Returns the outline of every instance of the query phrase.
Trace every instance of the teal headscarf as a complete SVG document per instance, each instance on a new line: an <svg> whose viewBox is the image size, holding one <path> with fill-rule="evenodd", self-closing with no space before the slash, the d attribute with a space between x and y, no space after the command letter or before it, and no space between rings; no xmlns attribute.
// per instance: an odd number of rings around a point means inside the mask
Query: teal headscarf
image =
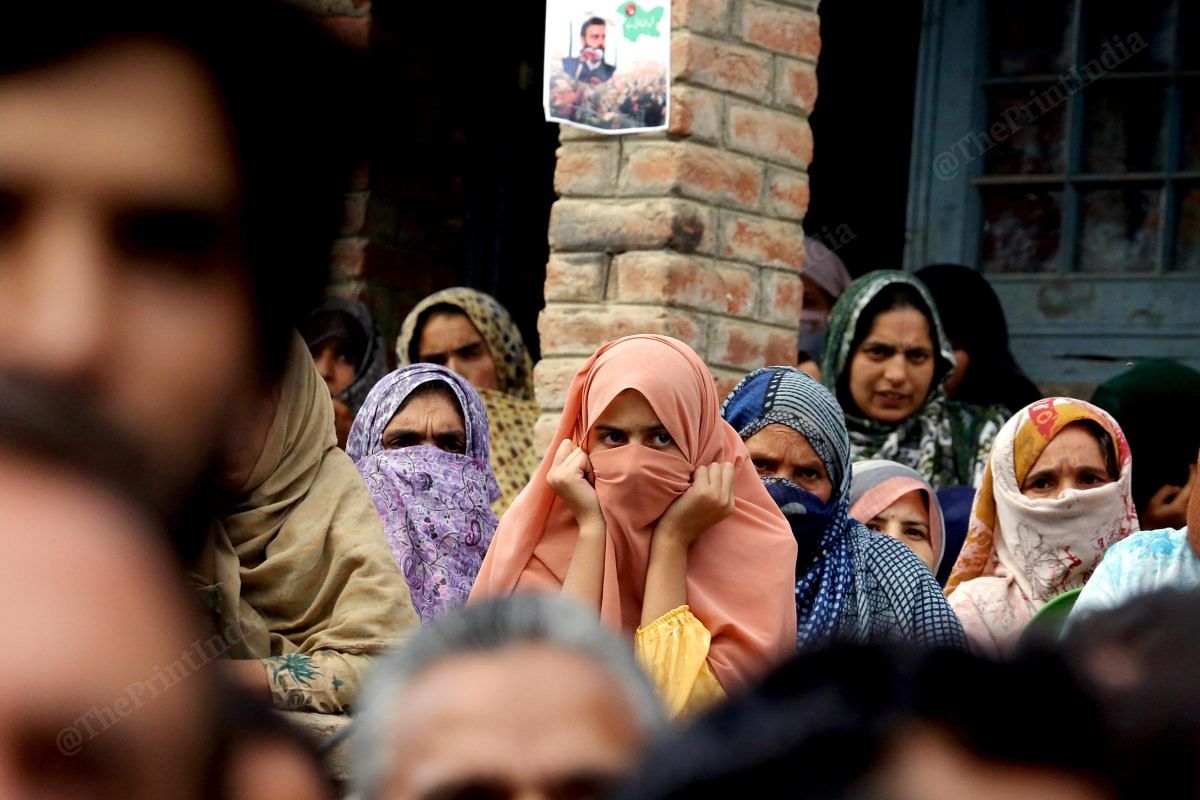
<svg viewBox="0 0 1200 800"><path fill-rule="evenodd" d="M904 464L917 471L937 489L961 485L978 486L994 440L1007 415L998 407L986 409L949 400L942 386L955 365L953 348L944 332L935 305L928 290L917 278L905 272L884 270L868 273L854 282L832 308L821 361L822 382L834 392L846 413L853 460L884 459ZM855 349L868 331L873 320L863 318L864 311L881 292L897 284L909 287L926 307L920 309L929 321L935 359L934 378L925 402L913 415L897 423L884 423L864 416L849 396L847 375Z"/></svg>

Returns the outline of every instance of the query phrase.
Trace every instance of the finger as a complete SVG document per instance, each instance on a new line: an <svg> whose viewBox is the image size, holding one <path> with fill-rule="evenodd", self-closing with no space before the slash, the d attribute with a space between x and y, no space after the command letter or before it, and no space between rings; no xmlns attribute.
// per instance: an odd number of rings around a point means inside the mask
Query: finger
<svg viewBox="0 0 1200 800"><path fill-rule="evenodd" d="M708 473L705 466L700 466L693 473L692 489L697 492L702 492L707 490L708 484Z"/></svg>
<svg viewBox="0 0 1200 800"><path fill-rule="evenodd" d="M574 444L568 439L563 439L559 445L552 460L552 467L558 466L563 463L570 454Z"/></svg>
<svg viewBox="0 0 1200 800"><path fill-rule="evenodd" d="M733 463L727 462L722 465L722 475L723 501L726 506L731 505L734 499L735 468Z"/></svg>

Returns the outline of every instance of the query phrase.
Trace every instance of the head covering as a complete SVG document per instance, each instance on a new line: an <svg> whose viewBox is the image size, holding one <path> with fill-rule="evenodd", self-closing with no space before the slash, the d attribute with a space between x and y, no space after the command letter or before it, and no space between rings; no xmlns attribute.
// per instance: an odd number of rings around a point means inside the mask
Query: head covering
<svg viewBox="0 0 1200 800"><path fill-rule="evenodd" d="M812 280L834 300L840 297L852 282L852 278L843 261L835 252L818 239L805 235L803 242L805 257L803 276Z"/></svg>
<svg viewBox="0 0 1200 800"><path fill-rule="evenodd" d="M416 364L392 372L375 386L355 420L348 441L347 451L365 480L383 524L385 536L407 582L415 609L425 624L465 604L498 522L490 505L499 497L499 488L488 464L489 448L488 421L482 402L469 382L444 367L428 364ZM431 445L385 450L381 441L386 426L416 388L432 382L443 384L453 395L464 418L467 442L465 454L449 453Z"/></svg>
<svg viewBox="0 0 1200 800"><path fill-rule="evenodd" d="M1023 409L1005 424L996 441L975 502L967 538L945 590L974 644L998 654L1011 645L1034 613L1055 596L1084 585L1108 548L1138 529L1138 520L1131 494L1131 454L1119 425L1108 413L1082 400L1059 397L1045 399ZM1067 490L1057 498L1028 499L1019 488L1042 452L1065 426L1085 419L1099 424L1110 437L1119 473L1116 482L1088 490Z"/></svg>
<svg viewBox="0 0 1200 800"><path fill-rule="evenodd" d="M835 392L845 412L853 460L881 459L895 461L915 469L937 490L948 486L976 484L981 475L991 443L1006 416L1000 410L979 408L948 400L942 385L955 364L953 349L943 331L932 298L919 280L900 271L875 271L855 281L837 302L832 310L821 361L822 382ZM897 285L908 287L924 304L936 361L933 381L924 404L908 418L896 423L884 423L865 417L849 397L849 371L854 351L874 321L863 317L864 311L881 292Z"/></svg>
<svg viewBox="0 0 1200 800"><path fill-rule="evenodd" d="M406 586L385 544L376 510L350 458L336 446L332 408L327 389L302 338L295 334L281 385L279 399L264 447L231 509L213 525L205 558L213 574L202 574L216 594L210 601L226 630L240 630L240 638L230 646L229 657L256 658L323 651L357 654L377 653L399 642L415 621ZM343 686L346 698L357 692L357 685ZM342 672L338 680L350 681L350 675Z"/></svg>
<svg viewBox="0 0 1200 800"><path fill-rule="evenodd" d="M954 399L960 402L983 406L1003 406L1011 412L1037 401L1042 395L1017 364L1010 350L1007 323L1000 301L991 285L981 273L964 265L952 264L935 264L917 271L915 275L929 290L952 347L967 351L970 361L966 374L955 390Z"/></svg>
<svg viewBox="0 0 1200 800"><path fill-rule="evenodd" d="M944 553L945 543L945 524L937 495L930 484L914 470L898 463L884 460L857 461L853 466L853 477L850 494L850 516L865 524L909 492L918 491L924 493L929 513L930 536L934 559L933 572L937 572Z"/></svg>
<svg viewBox="0 0 1200 800"><path fill-rule="evenodd" d="M1188 468L1200 447L1200 388L1200 372L1170 359L1151 359L1140 363L1097 387L1091 402L1112 414L1122 426L1138 466L1133 477L1132 492L1137 509L1144 511L1150 498L1164 485L1182 486L1186 484Z"/></svg>
<svg viewBox="0 0 1200 800"><path fill-rule="evenodd" d="M332 338L341 338L350 342L356 356L355 373L352 383L334 398L346 404L352 413L357 413L370 390L387 372L387 358L383 340L367 307L358 301L341 298L329 298L311 313L301 332L310 351Z"/></svg>
<svg viewBox="0 0 1200 800"><path fill-rule="evenodd" d="M418 360L416 349L419 345L421 333L417 324L424 324L427 311L436 305L449 305L461 310L468 318L486 342L496 367L499 391L529 401L535 401L532 360L519 330L508 311L495 298L476 290L464 287L454 287L434 293L423 300L410 312L403 322L396 347L399 364L406 365Z"/></svg>
<svg viewBox="0 0 1200 800"><path fill-rule="evenodd" d="M438 305L448 305L460 309L469 319L487 343L496 366L499 390L477 389L485 407L490 424L491 453L490 463L502 493L492 508L501 516L529 481L539 463L532 435L541 412L534 398L532 361L519 330L506 309L490 296L469 288L459 287L437 292L424 299L406 316L397 344L397 354L401 365L411 364L418 356L416 352L421 333L416 327L428 310Z"/></svg>
<svg viewBox="0 0 1200 800"><path fill-rule="evenodd" d="M809 376L792 367L769 367L752 372L741 380L722 405L722 415L744 441L771 424L784 424L804 437L823 462L834 488L827 502L789 481L775 478L765 481L769 492L788 519L799 548L796 569L795 597L798 625L797 646L802 647L828 638L835 632L854 579L854 562L849 534L856 524L848 515L848 498L851 474L849 444L841 410L831 393Z"/></svg>
<svg viewBox="0 0 1200 800"><path fill-rule="evenodd" d="M631 444L591 454L590 460L607 527L601 618L611 626L631 633L639 623L653 522L688 488L694 468L717 462L734 462L736 508L730 516L701 535L688 551L687 600L692 612L712 635L708 663L726 691L747 683L794 650L795 610L791 599L796 546L787 524L755 473L744 444L719 414L715 386L707 367L688 345L666 336L634 335L608 343L584 363L572 381L556 433L537 473L503 518L478 577L471 600L529 590L558 591L563 584L578 536L578 524L545 480L556 450L563 438L586 448L588 431L620 392L631 389L643 394L683 454L684 458Z"/></svg>

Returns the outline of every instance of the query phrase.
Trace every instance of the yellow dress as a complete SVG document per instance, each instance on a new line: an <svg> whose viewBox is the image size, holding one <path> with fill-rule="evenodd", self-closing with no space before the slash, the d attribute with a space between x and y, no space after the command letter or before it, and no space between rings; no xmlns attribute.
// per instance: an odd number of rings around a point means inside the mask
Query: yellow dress
<svg viewBox="0 0 1200 800"><path fill-rule="evenodd" d="M670 611L636 632L634 642L636 656L656 686L670 715L674 717L686 717L703 710L725 699L726 694L707 662L711 634L691 612L688 605L682 605Z"/></svg>

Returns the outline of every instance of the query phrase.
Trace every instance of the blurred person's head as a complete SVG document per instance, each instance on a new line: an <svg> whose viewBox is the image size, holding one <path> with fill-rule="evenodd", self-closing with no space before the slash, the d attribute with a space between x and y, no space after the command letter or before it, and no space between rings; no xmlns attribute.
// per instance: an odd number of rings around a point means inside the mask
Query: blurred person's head
<svg viewBox="0 0 1200 800"><path fill-rule="evenodd" d="M342 184L350 162L349 129L340 101L353 102L345 57L300 11L263 0L124 0L100 5L49 0L7 8L0 37L0 373L29 373L88 394L97 406L153 459L151 476L168 484L183 484L204 465L241 388L268 380L281 370L291 329L317 300L327 272L328 247L339 220Z"/></svg>
<svg viewBox="0 0 1200 800"><path fill-rule="evenodd" d="M604 50L606 42L606 21L600 17L591 17L582 24L580 32L581 42L584 47L596 50Z"/></svg>
<svg viewBox="0 0 1200 800"><path fill-rule="evenodd" d="M1133 475L1133 495L1143 529L1180 528L1186 524L1186 508L1195 480L1195 456L1200 444L1200 417L1193 412L1200 406L1200 372L1170 359L1152 359L1140 363L1097 387L1091 401L1111 413L1122 426L1138 466Z"/></svg>
<svg viewBox="0 0 1200 800"><path fill-rule="evenodd" d="M848 645L802 655L772 674L760 687L700 719L692 728L654 748L625 790L615 796L621 800L670 800L766 796L858 800L932 800L967 797L984 800L1012 797L1017 786L1026 800L1096 800L1113 796L1106 729L1089 693L1057 659L1048 655L1026 656L1012 663L993 663L956 651L911 651ZM1053 725L1046 717L1052 713L1068 725Z"/></svg>
<svg viewBox="0 0 1200 800"><path fill-rule="evenodd" d="M196 798L212 796L210 780L216 755L218 688L207 665L225 646L221 636L205 637L178 577L178 560L167 546L152 499L140 494L140 475L130 474L130 459L122 441L91 421L87 408L75 409L61 395L43 394L32 412L22 389L0 385L0 530L7 532L4 558L0 559L0 622L5 632L5 679L0 686L0 796L52 798Z"/></svg>
<svg viewBox="0 0 1200 800"><path fill-rule="evenodd" d="M1155 775L1155 795L1166 797L1195 797L1200 791L1200 769L1196 768L1200 744L1200 691L1196 679L1196 666L1200 661L1200 591L1160 590L1133 599L1113 609L1098 611L1078 618L1074 615L1059 647L1066 657L1096 685L1101 702L1113 724L1128 784L1138 787L1140 776Z"/></svg>
<svg viewBox="0 0 1200 800"><path fill-rule="evenodd" d="M232 692L228 717L229 733L224 756L222 796L231 800L331 800L336 796L335 787L324 763L317 745L306 732L259 698Z"/></svg>
<svg viewBox="0 0 1200 800"><path fill-rule="evenodd" d="M359 708L356 783L361 800L473 797L515 798L596 797L633 768L647 745L666 720L659 699L628 648L584 611L552 596L525 594L470 607L429 626L379 666Z"/></svg>

